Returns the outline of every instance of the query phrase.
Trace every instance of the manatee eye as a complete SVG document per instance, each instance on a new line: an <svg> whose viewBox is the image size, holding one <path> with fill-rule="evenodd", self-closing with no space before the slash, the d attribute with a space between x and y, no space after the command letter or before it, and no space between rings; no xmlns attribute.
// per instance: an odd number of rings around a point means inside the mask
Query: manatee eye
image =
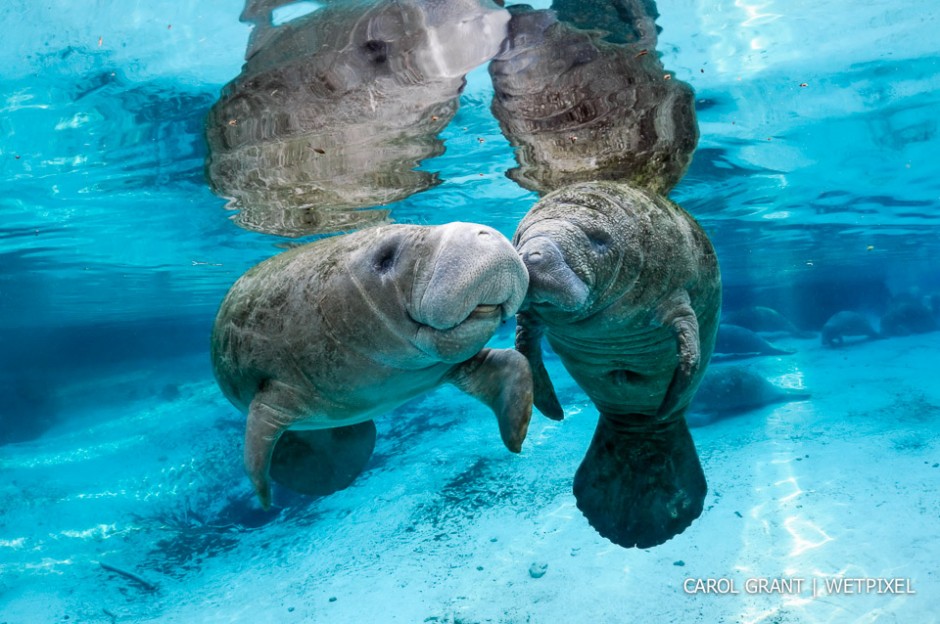
<svg viewBox="0 0 940 624"><path fill-rule="evenodd" d="M393 244L387 244L382 246L372 259L372 266L375 272L382 274L388 273L394 266L396 258L397 246Z"/></svg>
<svg viewBox="0 0 940 624"><path fill-rule="evenodd" d="M586 232L586 235L591 246L594 251L600 254L606 253L609 249L611 241L607 235L601 232Z"/></svg>
<svg viewBox="0 0 940 624"><path fill-rule="evenodd" d="M378 40L368 40L362 47L371 58L372 62L378 64L386 62L388 53L386 42Z"/></svg>

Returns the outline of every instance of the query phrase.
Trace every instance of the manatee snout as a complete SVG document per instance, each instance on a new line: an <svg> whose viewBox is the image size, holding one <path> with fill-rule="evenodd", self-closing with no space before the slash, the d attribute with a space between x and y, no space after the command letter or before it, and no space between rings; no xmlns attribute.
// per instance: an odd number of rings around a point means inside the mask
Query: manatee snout
<svg viewBox="0 0 940 624"><path fill-rule="evenodd" d="M452 78L462 76L479 65L488 61L500 52L506 40L510 15L507 10L489 0L448 0L444 2L425 2L422 6L427 31L425 44L416 56L417 65L424 68L425 75L436 78Z"/></svg>
<svg viewBox="0 0 940 624"><path fill-rule="evenodd" d="M528 272L507 238L491 227L467 223L453 223L441 227L442 236L437 245L437 252L422 275L416 276L414 320L436 330L444 331L451 330L470 321L491 321L494 331L498 322L514 315L523 302L528 284Z"/></svg>
<svg viewBox="0 0 940 624"><path fill-rule="evenodd" d="M518 244L518 253L529 274L529 284L528 299L534 303L549 303L565 311L577 310L585 305L590 289L579 276L570 268L563 251L555 241L546 236L535 236Z"/></svg>

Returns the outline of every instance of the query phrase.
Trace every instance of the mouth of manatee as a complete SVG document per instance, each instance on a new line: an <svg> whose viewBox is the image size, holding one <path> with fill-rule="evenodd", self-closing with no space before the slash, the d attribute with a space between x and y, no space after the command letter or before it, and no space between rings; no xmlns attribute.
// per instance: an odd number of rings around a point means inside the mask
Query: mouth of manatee
<svg viewBox="0 0 940 624"><path fill-rule="evenodd" d="M511 303L508 299L504 304L483 303L475 305L465 314L455 315L447 320L438 320L432 324L415 320L416 329L412 342L419 350L432 357L441 361L458 362L467 359L482 348L495 332L501 321L512 315Z"/></svg>
<svg viewBox="0 0 940 624"><path fill-rule="evenodd" d="M518 252L528 272L530 282L527 296L532 303L546 303L567 311L574 311L584 306L590 294L591 285L575 272L561 247L549 236L538 234L519 241Z"/></svg>
<svg viewBox="0 0 940 624"><path fill-rule="evenodd" d="M467 315L453 323L448 322L444 323L434 323L412 319L419 327L436 333L443 334L466 327L476 321L488 321L496 317L501 320L508 315L504 314L506 302L497 304L479 304L472 308Z"/></svg>
<svg viewBox="0 0 940 624"><path fill-rule="evenodd" d="M471 314L469 318L476 316L487 315L501 308L501 305L489 304L480 304L475 307Z"/></svg>
<svg viewBox="0 0 940 624"><path fill-rule="evenodd" d="M524 265L509 242L488 229L468 234L456 230L451 236L452 245L446 245L421 272L421 277L416 279L408 312L414 322L424 330L442 334L463 328L470 329L476 326L494 324L513 315L522 301L528 282L528 275Z"/></svg>

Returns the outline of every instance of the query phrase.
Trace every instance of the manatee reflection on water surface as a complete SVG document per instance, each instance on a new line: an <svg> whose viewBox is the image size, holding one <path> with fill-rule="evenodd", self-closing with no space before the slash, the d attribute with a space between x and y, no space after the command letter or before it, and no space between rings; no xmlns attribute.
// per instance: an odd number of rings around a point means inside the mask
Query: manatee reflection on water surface
<svg viewBox="0 0 940 624"><path fill-rule="evenodd" d="M519 166L508 173L521 186L543 194L580 181L603 180L625 182L666 195L678 182L689 166L698 138L692 88L667 73L654 49L656 7L650 2L594 2L556 2L557 11L533 10L523 5L512 7L508 44L489 66L494 88L493 111L509 141L516 146ZM624 5L619 12L613 11L613 5Z"/></svg>
<svg viewBox="0 0 940 624"><path fill-rule="evenodd" d="M505 38L509 13L489 0L355 0L337 2L279 26L271 26L268 11L277 5L249 0L241 19L256 24L241 73L227 85L207 118L208 155L205 172L215 193L231 199L228 208L239 211L234 220L242 227L271 234L295 236L350 230L387 221L388 211L376 208L434 186L439 181L436 173L414 170L423 160L441 154L444 148L437 135L455 115L466 72L494 57Z"/></svg>

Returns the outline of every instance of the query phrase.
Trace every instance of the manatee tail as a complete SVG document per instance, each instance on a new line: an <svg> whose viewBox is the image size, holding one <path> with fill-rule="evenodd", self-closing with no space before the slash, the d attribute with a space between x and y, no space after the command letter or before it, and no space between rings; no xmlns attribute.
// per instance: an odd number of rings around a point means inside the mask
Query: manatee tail
<svg viewBox="0 0 940 624"><path fill-rule="evenodd" d="M275 446L271 460L270 475L272 480L294 491L311 496L325 496L348 487L364 469L372 455L376 440L376 428L373 420L337 428L317 430L289 430L284 432Z"/></svg>
<svg viewBox="0 0 940 624"><path fill-rule="evenodd" d="M683 531L701 514L707 489L705 477L684 416L680 414L666 423L651 423L651 417L642 415L616 416L601 414L593 440L575 476L574 491L578 506L590 523L602 536L623 547L647 548L661 544Z"/></svg>

